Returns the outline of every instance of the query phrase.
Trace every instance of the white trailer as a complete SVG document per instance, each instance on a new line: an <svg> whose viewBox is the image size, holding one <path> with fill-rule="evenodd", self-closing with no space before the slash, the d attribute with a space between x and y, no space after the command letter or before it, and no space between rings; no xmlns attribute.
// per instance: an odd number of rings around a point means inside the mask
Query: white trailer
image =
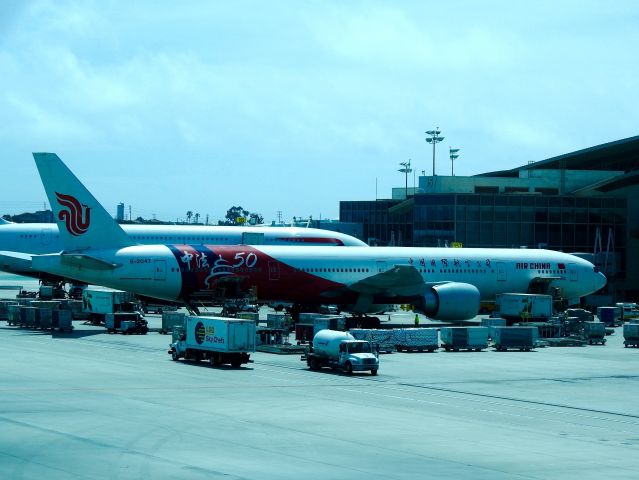
<svg viewBox="0 0 639 480"><path fill-rule="evenodd" d="M497 351L505 351L509 349L518 349L522 351L529 351L536 347L539 334L537 327L519 326L521 327L495 327L493 340L494 346Z"/></svg>
<svg viewBox="0 0 639 480"><path fill-rule="evenodd" d="M377 375L379 367L379 355L374 351L370 342L362 340L356 340L350 333L325 329L320 331L314 336L311 349L306 355L302 356L311 370L318 370L325 366L341 370L349 375L356 371L365 371L370 370L371 375Z"/></svg>
<svg viewBox="0 0 639 480"><path fill-rule="evenodd" d="M250 353L255 352L256 336L256 326L254 321L219 317L186 316L183 325L175 327L173 331L173 339L168 352L174 361L182 358L195 361L208 360L212 365L217 366L227 363L236 368L245 363L249 363Z"/></svg>
<svg viewBox="0 0 639 480"><path fill-rule="evenodd" d="M439 348L438 337L438 330L435 328L407 328L403 329L394 329L394 338L397 351L424 351L433 352Z"/></svg>
<svg viewBox="0 0 639 480"><path fill-rule="evenodd" d="M624 347L635 347L635 348L639 347L639 324L631 323L629 324L625 324L623 327L624 343Z"/></svg>
<svg viewBox="0 0 639 480"><path fill-rule="evenodd" d="M490 332L489 327L477 326L471 327L441 327L440 334L442 341L442 347L447 351L471 350L480 351L488 347L488 337Z"/></svg>
<svg viewBox="0 0 639 480"><path fill-rule="evenodd" d="M501 317L511 322L521 322L529 321L533 322L546 321L553 315L553 299L551 295L531 294L509 293L496 294L496 310Z"/></svg>
<svg viewBox="0 0 639 480"><path fill-rule="evenodd" d="M83 312L89 315L89 320L97 324L104 324L107 314L111 314L129 312L138 312L140 319L142 316L139 312L139 307L134 294L119 290L96 286L88 286L83 291L82 300Z"/></svg>

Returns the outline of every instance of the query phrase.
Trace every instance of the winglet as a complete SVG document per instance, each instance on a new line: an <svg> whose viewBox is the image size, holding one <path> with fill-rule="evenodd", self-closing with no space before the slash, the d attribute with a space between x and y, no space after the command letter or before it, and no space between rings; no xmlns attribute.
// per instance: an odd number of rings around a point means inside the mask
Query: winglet
<svg viewBox="0 0 639 480"><path fill-rule="evenodd" d="M34 158L45 190L59 228L60 236L65 251L84 251L90 249L114 249L129 246L134 244L128 236L103 207L68 168L55 153L33 153Z"/></svg>

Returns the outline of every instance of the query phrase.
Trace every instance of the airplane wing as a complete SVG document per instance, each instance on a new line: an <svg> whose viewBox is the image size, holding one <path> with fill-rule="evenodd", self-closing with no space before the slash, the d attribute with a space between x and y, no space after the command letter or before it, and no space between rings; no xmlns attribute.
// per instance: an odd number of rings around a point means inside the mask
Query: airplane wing
<svg viewBox="0 0 639 480"><path fill-rule="evenodd" d="M370 311L373 301L374 296L379 295L387 297L419 296L424 295L428 287L419 273L416 268L410 265L396 265L391 268L383 272L377 273L339 289L330 292L326 292L322 295L328 302L333 297L337 297L346 292L353 292L357 294L357 300L353 306L352 311L365 313Z"/></svg>
<svg viewBox="0 0 639 480"><path fill-rule="evenodd" d="M81 254L61 254L61 262L62 264L74 267L95 270L113 270L121 265L110 262L108 262L99 258Z"/></svg>
<svg viewBox="0 0 639 480"><path fill-rule="evenodd" d="M113 270L122 265L114 263L92 256L84 254L68 253L58 253L54 254L32 255L33 267L37 270L49 273L53 271L57 271L61 265L88 270Z"/></svg>
<svg viewBox="0 0 639 480"><path fill-rule="evenodd" d="M0 269L3 269L7 271L26 271L30 270L32 263L32 255L24 253L7 251L0 251Z"/></svg>
<svg viewBox="0 0 639 480"><path fill-rule="evenodd" d="M415 267L408 265L396 265L391 268L383 272L375 274L348 286L348 289L364 295L386 294L390 296L410 296L423 295L427 287L422 277Z"/></svg>

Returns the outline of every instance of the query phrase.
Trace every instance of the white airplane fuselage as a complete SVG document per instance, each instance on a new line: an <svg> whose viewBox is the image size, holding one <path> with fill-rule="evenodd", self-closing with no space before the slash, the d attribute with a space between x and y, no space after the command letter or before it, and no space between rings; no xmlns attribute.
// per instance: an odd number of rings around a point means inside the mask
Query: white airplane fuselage
<svg viewBox="0 0 639 480"><path fill-rule="evenodd" d="M54 274L168 300L184 300L194 293L210 291L231 280L247 289L255 287L259 301L285 301L295 303L331 303L346 306L357 302L357 296L349 287L399 265L413 267L423 280L425 290L431 285L449 283L474 285L479 291L482 299L494 299L497 293L526 292L531 282L540 279L559 289L564 298L576 300L603 287L607 280L590 262L568 254L545 250L527 250L381 247L353 247L345 249L322 247L179 245L148 245L127 247L117 250L91 252L91 256L113 264L113 269L93 269L60 260L59 256L33 257L34 267ZM390 288L386 291L378 289L371 293L373 303L411 303L424 293L413 288L403 292Z"/></svg>
<svg viewBox="0 0 639 480"><path fill-rule="evenodd" d="M354 237L342 233L312 228L286 227L264 227L202 226L154 225L122 225L122 229L127 233L133 242L143 245L150 244L167 244L171 243L223 245L236 245L249 242L254 243L258 241L266 245L289 245L293 246L304 245L333 246L367 246L365 243ZM34 254L56 253L64 250L57 224L42 223L26 224L9 223L0 225L0 251L7 251ZM38 275L31 269L26 269L19 265L0 262L0 270L23 275Z"/></svg>

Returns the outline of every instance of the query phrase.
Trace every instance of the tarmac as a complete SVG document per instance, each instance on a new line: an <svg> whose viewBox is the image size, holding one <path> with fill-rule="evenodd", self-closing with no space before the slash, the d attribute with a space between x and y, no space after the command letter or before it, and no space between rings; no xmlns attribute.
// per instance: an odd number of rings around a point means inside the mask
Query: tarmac
<svg viewBox="0 0 639 480"><path fill-rule="evenodd" d="M251 363L238 369L172 361L167 353L170 335L123 336L104 333L104 329L76 322L73 334L49 334L0 325L0 479L162 479L396 479L419 478L526 479L639 479L639 349L625 349L620 327L604 346L537 349L531 352L509 351L402 353L382 354L379 375L357 374L351 377L330 371L310 372L298 355L278 355L256 352Z"/></svg>

